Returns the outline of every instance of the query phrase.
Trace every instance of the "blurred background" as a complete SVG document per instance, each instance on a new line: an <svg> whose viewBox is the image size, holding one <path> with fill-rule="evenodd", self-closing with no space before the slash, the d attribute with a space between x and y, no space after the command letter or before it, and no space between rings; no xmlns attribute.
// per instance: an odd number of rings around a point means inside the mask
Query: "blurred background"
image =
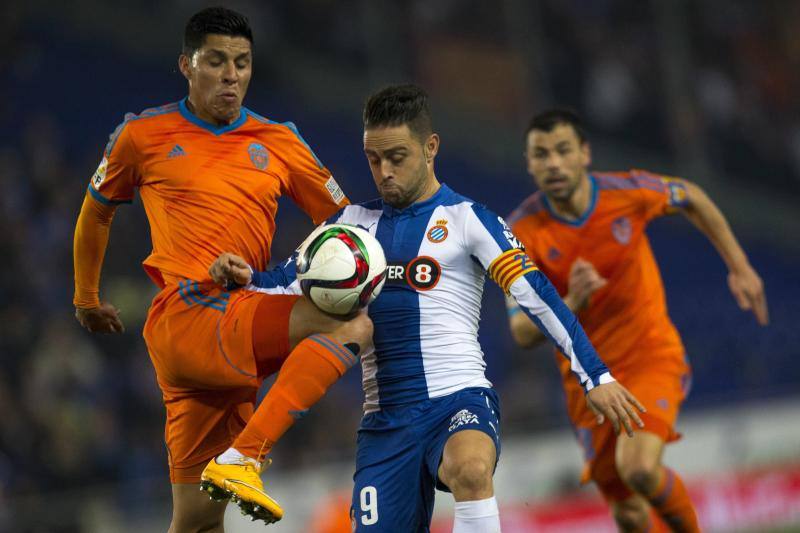
<svg viewBox="0 0 800 533"><path fill-rule="evenodd" d="M360 108L366 95L386 83L412 81L431 92L435 129L443 136L436 175L455 189L505 215L535 190L523 163L523 132L531 114L555 104L574 107L586 116L597 170L644 169L694 179L718 202L766 284L772 321L765 329L737 307L727 288L725 268L709 243L682 218L657 220L648 231L665 279L671 315L682 334L694 369L694 386L678 425L686 438L670 448L667 458L686 478L708 531L800 531L800 231L800 3L795 0L452 0L420 1L243 0L225 4L248 15L254 30L255 71L245 105L272 120L293 121L354 202L376 196L361 146ZM87 185L109 136L124 114L182 99L187 89L176 67L185 21L206 4L193 0L131 1L115 5L97 0L54 1L30 0L0 6L0 285L0 532L97 532L166 531L171 505L163 435L164 410L140 330L154 289L139 266L150 250L148 226L139 200L117 211L103 273L101 295L121 309L128 332L118 336L91 336L72 318L72 231ZM521 350L512 345L499 289L488 283L480 332L491 378L502 397L504 448L496 480L505 531L614 531L595 489L578 487L581 457L567 421L559 379L550 349ZM273 495L286 506L287 518L273 529L284 531L347 531L346 513L361 401L360 372L355 368L274 450L275 465L267 476ZM311 223L288 201L281 206L272 257L285 258L311 229ZM452 497L439 493L434 531L450 531ZM227 531L261 531L231 511ZM343 529L330 529L334 516L345 517Z"/></svg>

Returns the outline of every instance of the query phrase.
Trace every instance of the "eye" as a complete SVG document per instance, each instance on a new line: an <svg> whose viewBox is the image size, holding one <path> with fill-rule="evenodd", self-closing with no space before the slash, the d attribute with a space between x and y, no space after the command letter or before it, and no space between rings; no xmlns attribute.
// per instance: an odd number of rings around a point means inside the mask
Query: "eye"
<svg viewBox="0 0 800 533"><path fill-rule="evenodd" d="M402 163L406 156L402 155L395 155L390 158L390 160L394 165L398 165Z"/></svg>
<svg viewBox="0 0 800 533"><path fill-rule="evenodd" d="M537 151L533 153L533 158L538 159L545 159L547 156L547 152L545 151Z"/></svg>
<svg viewBox="0 0 800 533"><path fill-rule="evenodd" d="M571 147L562 147L558 149L559 154L564 155L571 153L572 151Z"/></svg>

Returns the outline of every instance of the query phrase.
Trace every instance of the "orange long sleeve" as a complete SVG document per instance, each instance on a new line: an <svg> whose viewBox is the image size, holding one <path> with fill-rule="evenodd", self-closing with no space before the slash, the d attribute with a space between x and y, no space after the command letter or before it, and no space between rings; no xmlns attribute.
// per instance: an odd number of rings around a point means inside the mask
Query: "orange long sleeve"
<svg viewBox="0 0 800 533"><path fill-rule="evenodd" d="M87 194L84 200L76 225L74 237L73 256L75 288L73 303L78 308L93 308L99 306L99 289L100 273L108 241L111 222L116 209L116 205L104 205Z"/></svg>

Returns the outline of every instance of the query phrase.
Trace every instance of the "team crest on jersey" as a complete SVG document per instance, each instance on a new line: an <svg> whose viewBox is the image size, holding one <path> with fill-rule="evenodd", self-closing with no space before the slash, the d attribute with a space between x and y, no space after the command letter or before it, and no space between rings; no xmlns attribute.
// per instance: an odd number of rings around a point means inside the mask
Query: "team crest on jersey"
<svg viewBox="0 0 800 533"><path fill-rule="evenodd" d="M449 428L449 432L453 431L459 427L470 424L478 424L479 420L477 416L466 409L462 409L454 415L451 419Z"/></svg>
<svg viewBox="0 0 800 533"><path fill-rule="evenodd" d="M106 157L103 157L95 173L92 178L92 182L95 188L99 188L99 187L105 179L106 177L108 162Z"/></svg>
<svg viewBox="0 0 800 533"><path fill-rule="evenodd" d="M561 253L556 247L552 246L551 246L548 252L547 256L550 261L556 261L561 258Z"/></svg>
<svg viewBox="0 0 800 533"><path fill-rule="evenodd" d="M251 143L248 148L248 153L253 164L258 170L264 170L267 166L269 162L269 154L266 148L262 145L258 143Z"/></svg>
<svg viewBox="0 0 800 533"><path fill-rule="evenodd" d="M448 234L448 230L446 226L447 220L442 219L436 221L436 225L432 227L427 233L427 237L430 242L434 243L438 243L442 242L447 238Z"/></svg>
<svg viewBox="0 0 800 533"><path fill-rule="evenodd" d="M632 226L629 218L625 216L615 219L612 223L612 233L614 237L620 244L627 245L630 241L632 233Z"/></svg>

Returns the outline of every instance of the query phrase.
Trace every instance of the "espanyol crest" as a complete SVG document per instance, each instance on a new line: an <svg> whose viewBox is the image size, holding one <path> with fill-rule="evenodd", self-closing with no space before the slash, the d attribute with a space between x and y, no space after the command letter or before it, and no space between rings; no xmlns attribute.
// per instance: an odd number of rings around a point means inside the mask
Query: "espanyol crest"
<svg viewBox="0 0 800 533"><path fill-rule="evenodd" d="M632 226L630 220L627 216L616 218L612 223L612 234L619 243L625 245L629 243L632 235Z"/></svg>
<svg viewBox="0 0 800 533"><path fill-rule="evenodd" d="M254 166L260 170L264 170L267 166L269 161L269 155L267 149L262 145L258 143L251 143L248 148L248 153Z"/></svg>

